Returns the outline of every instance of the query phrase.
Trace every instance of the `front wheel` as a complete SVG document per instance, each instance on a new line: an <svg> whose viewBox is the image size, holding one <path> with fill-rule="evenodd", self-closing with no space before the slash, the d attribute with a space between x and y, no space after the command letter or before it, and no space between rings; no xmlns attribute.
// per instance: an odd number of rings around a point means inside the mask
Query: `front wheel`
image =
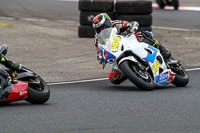
<svg viewBox="0 0 200 133"><path fill-rule="evenodd" d="M150 91L154 89L154 83L153 79L149 73L145 70L141 70L139 66L138 68L138 65L129 61L125 61L121 63L119 67L120 67L120 68L128 79L134 84L140 88L146 91Z"/></svg>
<svg viewBox="0 0 200 133"><path fill-rule="evenodd" d="M50 95L50 88L48 87L46 82L38 75L37 80L38 78L39 83L29 83L28 94L28 98L25 100L33 104L42 104L44 103L49 99Z"/></svg>

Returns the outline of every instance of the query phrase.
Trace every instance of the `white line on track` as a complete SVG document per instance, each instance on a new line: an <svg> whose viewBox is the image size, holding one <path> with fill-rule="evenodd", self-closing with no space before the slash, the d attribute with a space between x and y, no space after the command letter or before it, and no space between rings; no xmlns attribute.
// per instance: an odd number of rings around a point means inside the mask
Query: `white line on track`
<svg viewBox="0 0 200 133"><path fill-rule="evenodd" d="M53 85L57 85L68 84L80 83L91 82L97 81L108 80L108 78L98 78L100 79L96 79L82 80L76 81L62 82L52 83L48 83L49 86ZM186 69L186 71L199 71L200 69L200 68L194 68L190 69Z"/></svg>
<svg viewBox="0 0 200 133"><path fill-rule="evenodd" d="M170 30L183 31L200 31L199 29L192 29L180 28L166 27L156 26L152 26L153 29L157 29L166 30Z"/></svg>
<svg viewBox="0 0 200 133"><path fill-rule="evenodd" d="M58 85L67 84L80 83L88 82L97 81L107 80L109 78L100 78L98 79L94 79L84 80L76 81L62 82L52 83L48 83L48 85Z"/></svg>
<svg viewBox="0 0 200 133"><path fill-rule="evenodd" d="M193 68L189 69L186 69L186 71L196 71L200 70L200 68Z"/></svg>

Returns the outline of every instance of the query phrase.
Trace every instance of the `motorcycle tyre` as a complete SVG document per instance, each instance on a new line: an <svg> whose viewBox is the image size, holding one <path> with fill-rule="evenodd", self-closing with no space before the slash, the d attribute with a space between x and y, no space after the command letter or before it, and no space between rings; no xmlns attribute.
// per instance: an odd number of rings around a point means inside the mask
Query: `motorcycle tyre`
<svg viewBox="0 0 200 133"><path fill-rule="evenodd" d="M185 76L184 77L180 75L178 75L175 71L176 75L174 81L171 83L179 87L183 87L187 85L189 81L189 76L187 72L186 72L184 68L182 68L182 70ZM174 72L174 71L173 70L173 72Z"/></svg>
<svg viewBox="0 0 200 133"><path fill-rule="evenodd" d="M178 10L179 4L179 0L172 0L172 5L174 6L174 10Z"/></svg>
<svg viewBox="0 0 200 133"><path fill-rule="evenodd" d="M121 63L119 67L120 67L120 68L128 79L134 84L138 87L145 91L150 91L154 90L155 87L153 79L150 75L150 77L152 81L152 83L148 83L143 80L144 79L139 78L131 68L129 64L129 61L125 61Z"/></svg>
<svg viewBox="0 0 200 133"><path fill-rule="evenodd" d="M152 1L146 0L116 0L115 5L115 13L121 15L147 15L152 14L153 10L152 5Z"/></svg>
<svg viewBox="0 0 200 133"><path fill-rule="evenodd" d="M156 3L159 5L160 9L164 9L165 5L164 1L162 0L156 0Z"/></svg>
<svg viewBox="0 0 200 133"><path fill-rule="evenodd" d="M50 96L50 88L48 87L46 82L39 76L38 77L40 80L40 82L44 88L42 91L37 90L30 87L28 89L28 98L25 100L33 104L42 104L48 101L48 100Z"/></svg>

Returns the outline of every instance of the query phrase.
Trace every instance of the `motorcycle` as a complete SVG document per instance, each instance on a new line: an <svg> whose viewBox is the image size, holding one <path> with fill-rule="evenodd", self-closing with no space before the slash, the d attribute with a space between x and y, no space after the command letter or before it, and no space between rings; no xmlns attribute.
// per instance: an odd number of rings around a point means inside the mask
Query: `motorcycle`
<svg viewBox="0 0 200 133"><path fill-rule="evenodd" d="M114 69L120 72L124 75L134 84L138 87L146 91L152 90L156 87L160 86L164 86L170 83L174 84L174 85L182 87L187 85L189 81L189 77L187 73L182 65L180 61L173 60L171 59L167 62L166 62L158 49L148 44L143 42L139 42L134 34L130 33L125 35L118 35L117 28L107 28L100 32L100 33L97 37L98 47L101 51L103 62L103 69L107 63L111 64Z"/></svg>
<svg viewBox="0 0 200 133"><path fill-rule="evenodd" d="M2 104L6 104L12 102L23 100L25 100L33 104L42 104L48 101L48 100L50 96L50 89L47 85L47 83L43 80L41 76L35 72L25 67L22 67L22 68L20 71L16 72L9 69L5 69L12 77L16 77L18 80L19 81L15 84L14 84L11 82L6 84L5 86L6 80L1 75L0 78L1 82L0 89L0 103ZM5 49L6 48L2 47L0 49L0 53L4 53Z"/></svg>
<svg viewBox="0 0 200 133"><path fill-rule="evenodd" d="M175 10L178 10L179 4L179 0L156 0L156 4L157 2L159 6L161 9L165 9L163 8L168 5L169 6L173 6Z"/></svg>

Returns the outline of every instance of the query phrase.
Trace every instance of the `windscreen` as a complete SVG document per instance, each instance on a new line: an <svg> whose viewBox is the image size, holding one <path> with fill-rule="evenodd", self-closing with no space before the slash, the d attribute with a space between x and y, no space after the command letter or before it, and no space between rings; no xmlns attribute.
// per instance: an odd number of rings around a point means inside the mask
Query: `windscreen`
<svg viewBox="0 0 200 133"><path fill-rule="evenodd" d="M110 37L110 35L112 31L113 28L108 28L106 29L101 32L100 33L97 39L98 43L99 44L105 47L107 45L108 45Z"/></svg>

